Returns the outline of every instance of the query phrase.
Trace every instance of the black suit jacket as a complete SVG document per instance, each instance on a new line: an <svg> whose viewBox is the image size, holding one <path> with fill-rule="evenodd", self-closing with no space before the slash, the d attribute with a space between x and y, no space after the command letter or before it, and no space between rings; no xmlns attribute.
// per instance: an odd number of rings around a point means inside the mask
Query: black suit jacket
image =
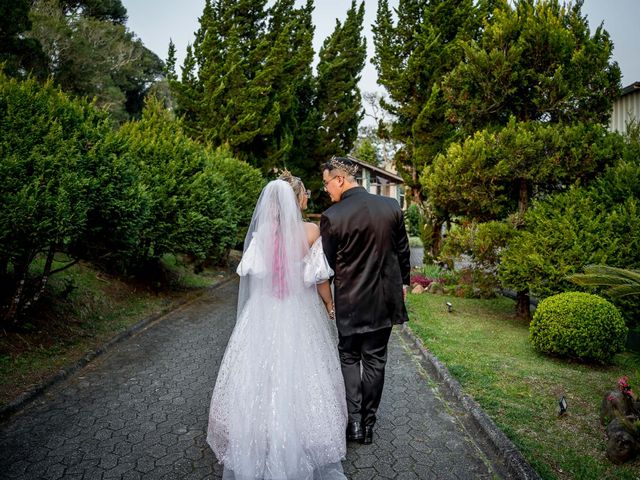
<svg viewBox="0 0 640 480"><path fill-rule="evenodd" d="M374 331L406 322L408 318L401 285L409 284L410 266L408 241L401 208L395 199L369 194L363 187L354 187L344 192L340 201L332 206L322 214L320 227L324 252L331 267L334 271L334 298L337 326L340 334L344 336Z"/></svg>

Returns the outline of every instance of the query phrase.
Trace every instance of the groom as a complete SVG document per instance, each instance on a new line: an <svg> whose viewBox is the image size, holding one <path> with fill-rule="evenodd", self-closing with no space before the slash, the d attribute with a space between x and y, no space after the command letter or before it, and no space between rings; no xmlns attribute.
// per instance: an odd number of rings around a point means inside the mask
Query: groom
<svg viewBox="0 0 640 480"><path fill-rule="evenodd" d="M330 266L334 270L335 310L339 339L338 346L347 399L348 416L347 439L371 445L376 414L382 394L388 342L393 324L402 324L408 320L403 295L403 284L408 286L410 269L408 240L400 207L395 199L371 194L357 184L355 177L359 166L346 157L334 157L323 165L323 183L334 204L322 214L320 225L323 247Z"/></svg>

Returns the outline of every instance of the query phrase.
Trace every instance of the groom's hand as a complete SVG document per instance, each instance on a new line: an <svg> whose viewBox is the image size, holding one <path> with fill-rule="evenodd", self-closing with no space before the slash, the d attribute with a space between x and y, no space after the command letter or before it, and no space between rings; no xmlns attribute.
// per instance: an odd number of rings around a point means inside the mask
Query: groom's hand
<svg viewBox="0 0 640 480"><path fill-rule="evenodd" d="M408 285L404 285L402 286L403 292L403 300L407 301L406 300L406 297L408 289L409 288Z"/></svg>

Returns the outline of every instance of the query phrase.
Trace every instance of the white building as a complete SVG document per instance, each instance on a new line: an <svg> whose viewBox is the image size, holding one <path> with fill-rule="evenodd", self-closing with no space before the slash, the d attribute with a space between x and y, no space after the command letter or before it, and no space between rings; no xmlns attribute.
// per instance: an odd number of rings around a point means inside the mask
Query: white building
<svg viewBox="0 0 640 480"><path fill-rule="evenodd" d="M358 184L362 186L370 193L395 198L403 209L405 208L404 199L404 181L397 173L363 162L352 156L347 157L357 163L360 167L356 177Z"/></svg>
<svg viewBox="0 0 640 480"><path fill-rule="evenodd" d="M634 83L622 89L620 97L614 101L609 130L624 133L629 122L633 120L640 123L640 82L634 82Z"/></svg>

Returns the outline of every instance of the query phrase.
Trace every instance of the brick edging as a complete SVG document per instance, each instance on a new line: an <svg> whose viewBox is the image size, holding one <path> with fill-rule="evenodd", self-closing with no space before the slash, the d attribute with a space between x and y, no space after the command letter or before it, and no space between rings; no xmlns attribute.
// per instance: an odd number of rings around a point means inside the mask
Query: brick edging
<svg viewBox="0 0 640 480"><path fill-rule="evenodd" d="M236 276L232 274L226 278L204 289L196 295L187 295L175 303L165 307L159 311L144 318L95 348L86 352L84 356L76 361L64 366L55 374L39 383L20 395L5 406L0 407L0 421L4 421L24 408L50 388L73 374L88 364L93 360L106 352L124 340L130 337L150 324L171 312L201 297L207 293L233 280Z"/></svg>
<svg viewBox="0 0 640 480"><path fill-rule="evenodd" d="M470 414L473 423L485 436L497 455L504 459L505 465L511 478L521 480L537 480L541 478L525 459L517 448L495 424L475 400L464 393L460 384L449 372L446 366L434 355L425 348L422 342L411 330L407 324L403 324L401 331L411 339L438 377L450 392Z"/></svg>

